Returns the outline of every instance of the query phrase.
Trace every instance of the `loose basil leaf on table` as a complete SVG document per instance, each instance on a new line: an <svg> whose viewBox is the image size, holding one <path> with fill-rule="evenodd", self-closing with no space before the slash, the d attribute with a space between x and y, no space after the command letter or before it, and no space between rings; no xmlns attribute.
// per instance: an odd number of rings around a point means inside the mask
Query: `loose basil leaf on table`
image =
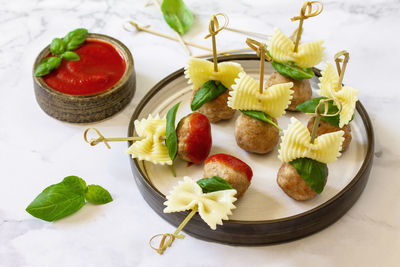
<svg viewBox="0 0 400 267"><path fill-rule="evenodd" d="M187 7L182 0L163 0L161 7L162 14L165 20L169 26L181 35L190 29L193 23L193 15L191 11Z"/></svg>
<svg viewBox="0 0 400 267"><path fill-rule="evenodd" d="M110 194L107 190L102 187L98 185L89 185L87 188L87 192L85 193L85 197L87 201L93 204L105 204L110 202L113 200Z"/></svg>
<svg viewBox="0 0 400 267"><path fill-rule="evenodd" d="M62 38L54 38L51 43L50 46L50 50L53 55L59 55L65 52L66 50L66 45Z"/></svg>
<svg viewBox="0 0 400 267"><path fill-rule="evenodd" d="M202 189L203 193L209 193L217 191L224 190L233 189L231 185L226 180L222 178L217 176L214 176L210 178L204 178L197 181L197 183Z"/></svg>
<svg viewBox="0 0 400 267"><path fill-rule="evenodd" d="M282 63L275 61L270 54L268 50L267 51L267 55L271 58L272 58L271 63L275 70L282 75L287 76L295 80L299 80L308 79L312 78L315 75L312 69L313 68L302 68L298 66L292 62Z"/></svg>
<svg viewBox="0 0 400 267"><path fill-rule="evenodd" d="M198 110L202 105L216 98L225 92L228 89L220 82L212 80L205 82L196 93L192 100L191 107L192 111Z"/></svg>
<svg viewBox="0 0 400 267"><path fill-rule="evenodd" d="M48 57L44 59L37 67L34 74L36 77L40 77L46 75L58 67L61 63L62 59L58 57Z"/></svg>
<svg viewBox="0 0 400 267"><path fill-rule="evenodd" d="M79 177L68 176L62 182L49 186L32 201L25 210L33 216L46 221L55 221L71 214L75 212L85 205L85 189L82 188L82 183Z"/></svg>
<svg viewBox="0 0 400 267"><path fill-rule="evenodd" d="M240 110L242 113L246 115L262 121L268 123L272 124L275 127L280 131L282 131L282 130L277 124L273 122L272 117L265 113L261 111L251 110Z"/></svg>
<svg viewBox="0 0 400 267"><path fill-rule="evenodd" d="M320 97L312 99L311 99L297 106L296 109L302 112L307 113L315 113L316 108L321 100L323 99L327 99L327 97ZM338 115L331 117L321 117L320 119L332 125L339 127L340 118L339 113ZM334 114L338 112L338 107L334 104L333 100L329 100L328 103L328 114ZM325 113L325 105L322 105L322 109L321 113Z"/></svg>
<svg viewBox="0 0 400 267"><path fill-rule="evenodd" d="M83 28L79 28L77 29L72 31L67 34L63 39L63 40L66 44L66 49L69 51L74 50L79 47L82 43L84 43L86 39L88 34L88 30Z"/></svg>
<svg viewBox="0 0 400 267"><path fill-rule="evenodd" d="M64 58L71 61L79 61L80 59L79 55L76 53L71 51L67 51L65 52L60 55L62 59L63 58Z"/></svg>
<svg viewBox="0 0 400 267"><path fill-rule="evenodd" d="M326 181L328 175L328 171L327 164L319 162L315 160L308 158L297 158L289 163L295 168L297 172L314 191L319 194L323 191Z"/></svg>

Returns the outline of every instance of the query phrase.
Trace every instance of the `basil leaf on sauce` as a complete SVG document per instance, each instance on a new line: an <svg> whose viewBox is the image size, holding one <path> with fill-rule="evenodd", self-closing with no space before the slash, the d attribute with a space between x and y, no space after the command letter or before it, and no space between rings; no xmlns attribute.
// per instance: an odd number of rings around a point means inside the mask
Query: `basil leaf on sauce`
<svg viewBox="0 0 400 267"><path fill-rule="evenodd" d="M87 192L85 193L85 197L88 202L98 205L99 204L105 204L110 202L113 200L110 194L107 190L102 187L98 185L89 185L87 188Z"/></svg>
<svg viewBox="0 0 400 267"><path fill-rule="evenodd" d="M197 183L202 189L203 193L207 193L224 190L231 189L233 189L231 185L226 180L222 178L217 176L214 176L210 178L204 178L197 181Z"/></svg>
<svg viewBox="0 0 400 267"><path fill-rule="evenodd" d="M63 58L71 61L79 61L80 59L79 55L76 53L71 51L67 51L65 52L60 55L62 59Z"/></svg>
<svg viewBox="0 0 400 267"><path fill-rule="evenodd" d="M58 57L48 57L41 61L41 62L37 67L34 74L36 77L40 77L46 75L52 71L52 70L57 68L61 63L62 59Z"/></svg>
<svg viewBox="0 0 400 267"><path fill-rule="evenodd" d="M328 171L327 164L319 162L315 160L308 158L297 158L289 163L295 168L298 173L305 181L315 192L319 194L323 191L326 181L328 175Z"/></svg>
<svg viewBox="0 0 400 267"><path fill-rule="evenodd" d="M327 99L327 97L317 97L319 98L314 98L307 101L297 106L296 109L302 112L307 113L315 113L315 110L319 103L321 99ZM339 113L338 115L331 117L321 117L321 121L322 120L332 125L339 127L340 118ZM338 109L333 100L329 100L328 103L328 114L334 114L338 112ZM323 105L322 108L322 113L326 112L325 111L325 105Z"/></svg>
<svg viewBox="0 0 400 267"><path fill-rule="evenodd" d="M182 35L189 30L193 23L193 15L191 11L187 7L182 0L163 0L161 7L161 9L164 18L168 25L177 32Z"/></svg>
<svg viewBox="0 0 400 267"><path fill-rule="evenodd" d="M212 80L205 82L196 93L194 97L193 98L191 105L191 110L193 111L197 110L204 104L216 98L225 92L228 89L220 82Z"/></svg>
<svg viewBox="0 0 400 267"><path fill-rule="evenodd" d="M63 39L59 38L54 38L51 43L50 46L50 50L53 55L59 55L65 52L66 48L66 44L64 43Z"/></svg>
<svg viewBox="0 0 400 267"><path fill-rule="evenodd" d="M181 102L179 102L168 111L166 118L166 144L168 151L169 157L170 157L172 161L176 158L178 148L176 131L175 126L176 113Z"/></svg>
<svg viewBox="0 0 400 267"><path fill-rule="evenodd" d="M267 51L267 55L271 58L272 58L271 62L270 62L276 71L282 75L289 77L295 80L309 79L313 77L315 75L312 69L313 68L302 68L298 66L292 62L282 63L273 60L273 59L268 50Z"/></svg>
<svg viewBox="0 0 400 267"><path fill-rule="evenodd" d="M62 182L49 186L32 201L26 209L26 211L35 217L47 221L55 221L71 214L77 211L85 205L85 196L84 191L82 188L82 184L79 177L68 176Z"/></svg>
<svg viewBox="0 0 400 267"><path fill-rule="evenodd" d="M74 50L79 47L82 43L84 43L86 39L88 34L88 30L83 28L78 28L68 33L63 39L66 44L66 49L69 51Z"/></svg>
<svg viewBox="0 0 400 267"><path fill-rule="evenodd" d="M246 115L262 121L268 123L272 124L275 127L280 131L282 131L282 130L272 119L272 117L265 113L261 111L251 110L240 110L242 113Z"/></svg>

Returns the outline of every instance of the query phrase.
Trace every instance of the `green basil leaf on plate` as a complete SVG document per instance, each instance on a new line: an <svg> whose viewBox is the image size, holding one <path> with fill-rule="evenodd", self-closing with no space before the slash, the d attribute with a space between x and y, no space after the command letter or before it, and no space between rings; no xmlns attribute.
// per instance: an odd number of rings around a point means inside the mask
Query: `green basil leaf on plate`
<svg viewBox="0 0 400 267"><path fill-rule="evenodd" d="M87 190L86 194L85 192L85 197L88 202L98 205L99 204L105 204L110 202L113 200L110 194L107 190L102 187L98 185L88 185Z"/></svg>
<svg viewBox="0 0 400 267"><path fill-rule="evenodd" d="M297 172L314 191L319 194L323 191L326 181L328 175L328 171L327 164L319 162L315 160L308 158L299 158L289 162L295 168Z"/></svg>
<svg viewBox="0 0 400 267"><path fill-rule="evenodd" d="M162 14L165 20L169 26L181 35L190 29L193 23L193 15L191 11L187 7L182 0L163 0L161 7Z"/></svg>
<svg viewBox="0 0 400 267"><path fill-rule="evenodd" d="M203 193L209 193L217 191L232 189L233 189L231 185L226 180L222 178L217 176L214 176L210 178L204 178L197 181L197 183L202 189Z"/></svg>
<svg viewBox="0 0 400 267"><path fill-rule="evenodd" d="M169 157L170 157L172 161L176 158L178 148L176 131L175 127L175 123L176 115L178 109L181 102L179 102L170 109L167 114L166 119L166 144L168 151Z"/></svg>
<svg viewBox="0 0 400 267"><path fill-rule="evenodd" d="M50 50L53 55L59 55L65 52L66 48L66 44L64 43L63 39L59 38L54 38L51 43L50 46Z"/></svg>
<svg viewBox="0 0 400 267"><path fill-rule="evenodd" d="M52 70L57 68L61 63L62 59L58 57L47 57L38 65L35 71L34 75L37 77L45 76L45 75L49 74Z"/></svg>
<svg viewBox="0 0 400 267"><path fill-rule="evenodd" d="M253 118L260 120L264 122L272 124L275 127L280 131L282 131L282 130L272 119L272 117L265 113L261 111L251 110L240 110L242 113Z"/></svg>
<svg viewBox="0 0 400 267"><path fill-rule="evenodd" d="M68 179L48 187L33 200L26 209L26 211L35 217L49 222L57 220L67 216L77 211L85 205L85 195L83 185L80 180L66 177Z"/></svg>
<svg viewBox="0 0 400 267"><path fill-rule="evenodd" d="M65 59L72 61L79 61L80 59L79 55L76 53L71 51L67 51L63 53L60 56Z"/></svg>
<svg viewBox="0 0 400 267"><path fill-rule="evenodd" d="M216 98L225 92L227 89L222 83L218 81L211 80L206 82L205 82L196 93L194 97L193 98L191 105L191 110L193 111L197 110L204 104Z"/></svg>
<svg viewBox="0 0 400 267"><path fill-rule="evenodd" d="M66 44L66 49L69 51L74 50L79 47L82 43L84 43L86 39L88 34L88 30L83 28L78 28L68 33L63 39Z"/></svg>
<svg viewBox="0 0 400 267"><path fill-rule="evenodd" d="M315 113L315 110L319 103L321 99L327 99L327 97L317 97L319 98L314 98L307 101L297 106L296 109L302 112L307 113ZM339 127L340 118L339 113L338 115L331 117L321 117L321 120L325 121L330 124ZM334 114L338 112L338 109L333 100L329 100L328 103L328 114ZM322 113L326 112L325 111L325 105L322 105Z"/></svg>

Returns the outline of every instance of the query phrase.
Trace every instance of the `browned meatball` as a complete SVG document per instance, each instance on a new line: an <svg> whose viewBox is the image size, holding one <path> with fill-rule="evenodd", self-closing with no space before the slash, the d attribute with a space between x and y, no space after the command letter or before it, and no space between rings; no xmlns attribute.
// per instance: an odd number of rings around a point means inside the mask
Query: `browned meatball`
<svg viewBox="0 0 400 267"><path fill-rule="evenodd" d="M275 71L270 76L266 83L266 86L269 87L276 84L284 83L293 82L293 86L291 89L295 92L291 95L293 96L291 103L288 107L287 110L292 111L299 111L297 110L296 110L296 106L310 99L311 99L312 93L310 82L308 79L300 80L295 80L288 77L282 75Z"/></svg>
<svg viewBox="0 0 400 267"><path fill-rule="evenodd" d="M237 144L243 149L249 152L260 154L264 154L270 152L278 144L279 140L279 132L277 128L271 124L259 120L251 117L244 114L241 114L237 119L235 123L235 136ZM272 118L274 122L277 123L276 119Z"/></svg>
<svg viewBox="0 0 400 267"><path fill-rule="evenodd" d="M232 118L235 112L235 110L230 108L227 104L227 100L229 96L229 90L226 90L225 92L213 100L202 105L197 111L203 114L208 118L211 123L213 123L217 122L221 120L226 120ZM197 91L197 90L193 93L192 99Z"/></svg>
<svg viewBox="0 0 400 267"><path fill-rule="evenodd" d="M337 126L335 126L322 120L320 120L319 127L318 127L316 136L319 136L323 134L334 132L342 130L344 131L344 140L342 144L342 148L340 152L344 152L348 147L352 139L351 131L351 127L350 124L348 124L341 128ZM315 118L311 118L309 121L307 126L310 133L312 133Z"/></svg>
<svg viewBox="0 0 400 267"><path fill-rule="evenodd" d="M237 192L236 197L238 198L242 196L249 186L253 175L251 168L245 163L239 159L230 155L220 153L209 157L205 162L204 169L204 177L208 177L217 176L222 178L226 180Z"/></svg>
<svg viewBox="0 0 400 267"><path fill-rule="evenodd" d="M297 172L297 170L289 163L283 163L278 172L277 179L277 183L286 194L296 200L307 200L312 198L318 194L304 181L304 180Z"/></svg>

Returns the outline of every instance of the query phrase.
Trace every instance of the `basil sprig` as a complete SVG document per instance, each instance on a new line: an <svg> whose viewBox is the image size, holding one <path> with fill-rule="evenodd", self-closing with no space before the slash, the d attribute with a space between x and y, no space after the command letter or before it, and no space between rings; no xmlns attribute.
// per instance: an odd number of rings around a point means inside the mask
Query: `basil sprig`
<svg viewBox="0 0 400 267"><path fill-rule="evenodd" d="M231 185L226 180L222 178L217 176L214 176L210 178L204 178L197 181L197 183L202 189L203 193L208 193L223 190L233 189Z"/></svg>
<svg viewBox="0 0 400 267"><path fill-rule="evenodd" d="M240 110L242 113L246 115L262 121L268 123L269 123L275 127L280 131L282 131L282 130L277 124L273 122L272 117L265 113L261 111L251 110Z"/></svg>
<svg viewBox="0 0 400 267"><path fill-rule="evenodd" d="M50 51L53 56L46 58L40 62L36 69L34 74L37 78L48 74L53 70L59 67L61 63L62 59L74 61L81 60L78 54L72 51L79 47L86 40L88 33L87 29L80 28L75 30L68 33L63 39L59 38L54 38L50 45Z"/></svg>
<svg viewBox="0 0 400 267"><path fill-rule="evenodd" d="M227 89L222 83L218 81L211 80L206 82L205 82L196 93L194 97L193 98L191 105L191 110L193 111L197 110L204 104L216 98L225 92Z"/></svg>
<svg viewBox="0 0 400 267"><path fill-rule="evenodd" d="M165 20L169 26L181 35L190 29L193 23L193 15L191 11L187 7L182 0L163 0L161 7L162 14Z"/></svg>
<svg viewBox="0 0 400 267"><path fill-rule="evenodd" d="M307 113L315 113L316 108L318 105L321 99L327 99L327 97L320 97L312 99L311 99L297 106L296 109L302 112ZM320 119L327 122L332 125L339 127L340 118L339 113L338 115L331 117L321 117ZM329 100L328 103L328 114L334 114L338 112L338 107L334 104L333 100ZM325 105L323 105L321 109L322 109L321 113L325 113Z"/></svg>
<svg viewBox="0 0 400 267"><path fill-rule="evenodd" d="M327 164L319 162L315 160L308 158L297 158L289 163L295 168L298 173L305 181L315 192L319 194L323 191L326 181L328 175L328 171Z"/></svg>
<svg viewBox="0 0 400 267"><path fill-rule="evenodd" d="M64 178L62 182L50 186L43 190L29 205L26 209L26 211L36 218L51 222L65 217L77 211L85 205L85 199L94 204L104 204L112 201L112 198L108 191L97 185L89 185L88 187L83 179L76 176L69 176Z"/></svg>
<svg viewBox="0 0 400 267"><path fill-rule="evenodd" d="M170 109L167 114L166 119L166 141L165 141L168 151L169 157L170 157L172 161L174 161L176 157L178 149L178 142L176 132L175 124L176 114L178 109L181 102L179 102ZM175 171L173 165L172 166L172 171L174 176L176 176Z"/></svg>
<svg viewBox="0 0 400 267"><path fill-rule="evenodd" d="M272 58L271 63L275 70L282 75L289 77L295 80L309 79L313 77L315 75L312 69L313 68L302 68L298 66L293 62L281 63L274 60L273 59L268 50L267 49L267 53L270 58Z"/></svg>

